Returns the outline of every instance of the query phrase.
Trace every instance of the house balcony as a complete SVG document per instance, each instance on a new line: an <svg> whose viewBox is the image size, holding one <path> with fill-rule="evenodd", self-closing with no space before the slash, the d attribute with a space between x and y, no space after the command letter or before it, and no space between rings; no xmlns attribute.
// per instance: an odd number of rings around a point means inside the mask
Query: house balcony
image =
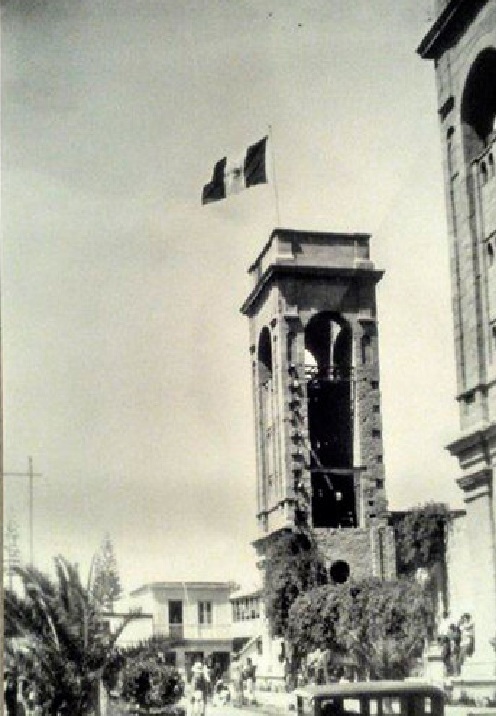
<svg viewBox="0 0 496 716"><path fill-rule="evenodd" d="M222 640L231 639L231 624L200 624L196 623L170 624L163 622L156 621L155 625L154 634L157 635L171 638L173 640L192 640L196 639L207 640Z"/></svg>

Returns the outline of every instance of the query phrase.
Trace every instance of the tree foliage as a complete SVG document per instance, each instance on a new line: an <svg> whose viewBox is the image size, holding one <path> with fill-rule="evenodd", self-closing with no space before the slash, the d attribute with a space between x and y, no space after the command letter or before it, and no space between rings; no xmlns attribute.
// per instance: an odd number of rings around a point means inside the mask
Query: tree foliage
<svg viewBox="0 0 496 716"><path fill-rule="evenodd" d="M353 659L362 678L403 678L409 674L413 664L421 653L434 617L434 607L430 598L420 585L407 579L387 582L372 578L361 582L322 586L300 595L289 610L288 636L298 654L306 654L318 648L329 650L332 659L339 663L344 654Z"/></svg>
<svg viewBox="0 0 496 716"><path fill-rule="evenodd" d="M108 532L103 539L99 550L95 555L93 567L93 579L92 590L94 598L103 606L111 609L115 600L119 597L122 592L117 562L112 541Z"/></svg>
<svg viewBox="0 0 496 716"><path fill-rule="evenodd" d="M160 637L149 640L124 652L123 685L122 695L124 699L130 702L136 702L142 707L161 707L175 704L183 694L183 684L181 676L175 667L165 663L166 655L170 648L170 640Z"/></svg>
<svg viewBox="0 0 496 716"><path fill-rule="evenodd" d="M429 568L435 563L444 559L446 525L449 519L449 509L447 505L440 503L428 503L423 506L416 507L403 514L394 526L395 531L398 574L409 575L414 574L418 568Z"/></svg>
<svg viewBox="0 0 496 716"><path fill-rule="evenodd" d="M7 525L4 538L4 571L8 578L10 588L12 588L12 584L15 568L19 567L21 563L21 554L19 546L19 527L16 521L11 519Z"/></svg>
<svg viewBox="0 0 496 716"><path fill-rule="evenodd" d="M312 535L306 532L297 532L282 532L273 537L267 548L265 564L265 599L267 614L273 636L285 637L287 632L289 609L299 595L314 587L325 583L327 579L323 560Z"/></svg>
<svg viewBox="0 0 496 716"><path fill-rule="evenodd" d="M101 616L99 608L90 591L82 585L77 568L62 557L56 557L55 562L56 578L52 579L32 567L15 569L22 580L24 595L6 589L4 595L4 605L6 641L6 660L18 666L35 686L39 701L49 713L65 716L88 713L93 705L98 681L111 654L114 643L132 616L125 619L119 629L111 635Z"/></svg>

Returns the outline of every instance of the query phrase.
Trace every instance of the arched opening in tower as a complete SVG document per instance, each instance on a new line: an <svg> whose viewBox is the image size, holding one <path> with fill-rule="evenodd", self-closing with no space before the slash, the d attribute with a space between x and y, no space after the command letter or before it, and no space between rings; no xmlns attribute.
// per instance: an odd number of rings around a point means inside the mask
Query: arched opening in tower
<svg viewBox="0 0 496 716"><path fill-rule="evenodd" d="M270 333L267 327L264 327L261 332L259 342L258 350L259 372L260 384L262 385L267 383L272 377L272 354Z"/></svg>
<svg viewBox="0 0 496 716"><path fill-rule="evenodd" d="M487 48L480 53L473 64L468 76L463 93L461 105L461 114L465 160L467 164L472 161L494 140L496 128L495 124L496 116L496 48Z"/></svg>
<svg viewBox="0 0 496 716"><path fill-rule="evenodd" d="M274 425L274 411L273 407L274 397L272 351L270 330L265 326L260 333L258 348L258 366L259 384L258 388L259 400L261 451L263 458L263 471L264 475L263 484L265 488L262 500L266 508L271 499L274 487L276 457L275 452Z"/></svg>
<svg viewBox="0 0 496 716"><path fill-rule="evenodd" d="M314 527L350 527L356 525L356 509L353 476L353 413L352 408L353 390L351 357L352 339L350 326L339 314L324 312L315 315L309 322L305 331L305 344L308 410L308 430L311 452L312 494L312 523Z"/></svg>

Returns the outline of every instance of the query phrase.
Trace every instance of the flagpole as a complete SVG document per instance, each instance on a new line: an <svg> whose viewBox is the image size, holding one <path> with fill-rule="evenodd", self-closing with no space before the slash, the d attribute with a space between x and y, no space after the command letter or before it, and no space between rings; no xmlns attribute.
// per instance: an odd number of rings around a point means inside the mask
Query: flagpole
<svg viewBox="0 0 496 716"><path fill-rule="evenodd" d="M279 201L278 191L276 175L275 150L273 140L272 127L269 123L268 127L269 133L269 138L271 147L272 167L273 181L275 200L276 215L277 223L277 227L281 226L280 216Z"/></svg>

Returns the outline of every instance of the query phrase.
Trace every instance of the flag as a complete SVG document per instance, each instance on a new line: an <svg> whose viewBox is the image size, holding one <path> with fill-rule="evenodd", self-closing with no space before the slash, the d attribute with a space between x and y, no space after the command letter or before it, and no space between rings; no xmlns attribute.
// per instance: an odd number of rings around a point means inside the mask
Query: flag
<svg viewBox="0 0 496 716"><path fill-rule="evenodd" d="M225 157L215 164L211 181L204 186L202 194L202 204L208 204L225 198L231 194L238 193L242 190L261 183L267 183L266 158L266 147L268 136L248 147L242 156L231 160Z"/></svg>

